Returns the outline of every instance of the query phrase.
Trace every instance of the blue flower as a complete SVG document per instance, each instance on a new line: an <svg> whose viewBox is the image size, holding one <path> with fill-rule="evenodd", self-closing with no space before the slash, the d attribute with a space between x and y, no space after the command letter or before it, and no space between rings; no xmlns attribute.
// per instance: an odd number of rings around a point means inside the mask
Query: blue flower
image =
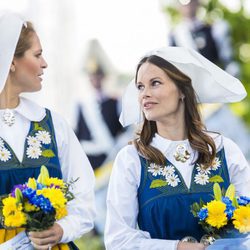
<svg viewBox="0 0 250 250"><path fill-rule="evenodd" d="M36 195L36 191L31 188L27 188L29 187L25 188L22 192L24 197L28 199L30 202L32 198Z"/></svg>
<svg viewBox="0 0 250 250"><path fill-rule="evenodd" d="M47 213L54 211L54 209L49 200L49 199L46 198L42 195L35 195L35 197L34 195L30 201L31 203L32 204L38 207L42 210Z"/></svg>
<svg viewBox="0 0 250 250"><path fill-rule="evenodd" d="M44 188L45 186L40 183L37 183L37 190L40 190Z"/></svg>
<svg viewBox="0 0 250 250"><path fill-rule="evenodd" d="M237 209L232 205L232 201L227 197L223 197L222 200L222 202L226 205L226 209L225 212L227 216L228 219L230 220L232 218L234 210Z"/></svg>
<svg viewBox="0 0 250 250"><path fill-rule="evenodd" d="M232 201L227 197L223 197L222 200L222 202L226 204L227 205L232 205Z"/></svg>
<svg viewBox="0 0 250 250"><path fill-rule="evenodd" d="M207 218L208 214L208 209L206 208L202 208L197 214L200 220L205 220Z"/></svg>
<svg viewBox="0 0 250 250"><path fill-rule="evenodd" d="M245 205L250 204L250 198L245 196L240 196L237 200L239 205L247 206Z"/></svg>

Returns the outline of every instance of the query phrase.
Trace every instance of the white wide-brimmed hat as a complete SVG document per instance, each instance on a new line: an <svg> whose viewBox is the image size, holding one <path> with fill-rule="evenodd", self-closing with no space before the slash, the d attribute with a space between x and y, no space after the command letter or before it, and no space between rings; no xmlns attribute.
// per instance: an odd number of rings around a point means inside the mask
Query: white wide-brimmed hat
<svg viewBox="0 0 250 250"><path fill-rule="evenodd" d="M1 11L0 14L0 94L4 87L7 77L8 76L11 64L19 37L21 32L22 26L25 22L21 17L21 16L16 13L11 12L7 11Z"/></svg>
<svg viewBox="0 0 250 250"><path fill-rule="evenodd" d="M182 47L165 47L151 51L144 56L145 57L155 55L164 59L172 64L182 72L191 78L193 87L198 97L197 101L201 103L229 103L241 101L247 94L243 85L240 81L223 70L194 50ZM142 117L138 100L138 91L135 85L135 78L128 85L122 98L122 111L120 117L120 123L124 126L128 126L128 125L141 122Z"/></svg>

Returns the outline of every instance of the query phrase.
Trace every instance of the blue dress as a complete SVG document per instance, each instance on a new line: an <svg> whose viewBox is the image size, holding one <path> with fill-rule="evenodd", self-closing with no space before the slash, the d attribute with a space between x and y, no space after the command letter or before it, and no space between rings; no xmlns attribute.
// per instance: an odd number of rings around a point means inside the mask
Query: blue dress
<svg viewBox="0 0 250 250"><path fill-rule="evenodd" d="M204 173L202 173L199 165L195 164L192 174L190 189L187 187L178 169L170 162L166 158L166 163L165 174L154 174L149 171L150 165L146 159L140 156L141 166L141 176L140 185L138 189L138 201L139 205L138 224L139 228L150 233L151 238L159 239L180 240L186 236L192 236L198 240L205 234L201 227L198 223L198 219L193 216L190 210L190 206L195 202L199 203L201 198L204 202L208 202L213 199L213 183L202 179L204 177ZM209 178L221 176L223 180L220 184L221 188L226 190L230 183L229 175L227 165L225 158L224 147L216 155L216 161L214 165L206 174ZM166 177L169 172L173 177L169 183L166 182Z"/></svg>

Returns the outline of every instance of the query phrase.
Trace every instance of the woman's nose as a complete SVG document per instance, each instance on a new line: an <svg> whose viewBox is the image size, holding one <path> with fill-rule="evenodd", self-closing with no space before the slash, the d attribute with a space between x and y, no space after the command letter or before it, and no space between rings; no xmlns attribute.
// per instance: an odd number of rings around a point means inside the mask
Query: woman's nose
<svg viewBox="0 0 250 250"><path fill-rule="evenodd" d="M149 87L145 87L143 90L142 95L142 97L145 97L143 98L151 96L151 91Z"/></svg>
<svg viewBox="0 0 250 250"><path fill-rule="evenodd" d="M48 66L48 65L44 58L42 58L42 68L47 68Z"/></svg>

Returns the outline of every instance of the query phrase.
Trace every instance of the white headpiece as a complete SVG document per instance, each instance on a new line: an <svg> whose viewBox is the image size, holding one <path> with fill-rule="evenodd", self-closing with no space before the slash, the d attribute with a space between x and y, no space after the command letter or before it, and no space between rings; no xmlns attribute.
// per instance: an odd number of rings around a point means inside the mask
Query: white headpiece
<svg viewBox="0 0 250 250"><path fill-rule="evenodd" d="M25 22L24 21L18 14L4 11L6 12L0 12L0 94L4 87L10 68L13 58L16 47L20 34L22 27L22 26Z"/></svg>
<svg viewBox="0 0 250 250"><path fill-rule="evenodd" d="M153 55L159 56L172 64L182 72L191 78L193 87L198 97L200 103L228 103L241 101L247 94L245 89L241 82L208 60L196 51L182 47L165 47L150 52L144 56L147 57ZM123 126L127 126L131 124L141 122L142 117L138 101L138 91L135 85L135 80L133 79L126 89L122 99L122 110L119 121Z"/></svg>

